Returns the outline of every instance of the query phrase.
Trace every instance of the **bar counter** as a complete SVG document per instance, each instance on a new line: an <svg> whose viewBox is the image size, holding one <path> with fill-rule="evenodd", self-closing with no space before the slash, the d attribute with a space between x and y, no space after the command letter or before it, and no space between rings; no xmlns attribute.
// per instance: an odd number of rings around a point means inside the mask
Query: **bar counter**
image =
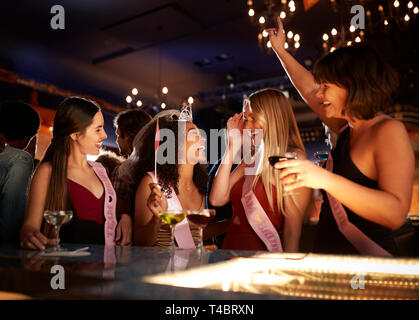
<svg viewBox="0 0 419 320"><path fill-rule="evenodd" d="M97 245L63 244L70 251L88 246L89 250L81 252L79 256L43 256L42 253L3 244L0 248L0 289L5 295L18 293L29 299L141 299L164 300L267 300L308 299L352 300L377 299L419 299L419 259L407 258L381 258L311 254L313 253L287 254L269 253L257 251L209 250L202 252L197 249L189 250L141 247L108 247ZM62 288L53 288L54 277L59 274L53 266L62 266L65 275Z"/></svg>

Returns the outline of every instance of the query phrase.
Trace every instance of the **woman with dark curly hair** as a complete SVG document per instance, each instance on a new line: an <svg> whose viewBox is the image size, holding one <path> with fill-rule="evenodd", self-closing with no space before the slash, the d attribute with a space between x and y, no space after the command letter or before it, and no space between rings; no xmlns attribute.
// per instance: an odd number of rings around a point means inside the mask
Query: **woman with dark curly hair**
<svg viewBox="0 0 419 320"><path fill-rule="evenodd" d="M206 188L208 177L207 173L200 163L206 160L204 152L204 142L197 127L192 122L179 120L177 115L173 114L160 117L156 117L143 128L140 132L141 139L137 139L139 142L138 146L134 146L138 160L134 168L134 173L140 183L137 188L135 199L135 216L134 239L135 245L148 246L170 246L170 230L168 225L160 224L158 213L167 210L171 210L172 203L171 199L178 199L183 210L199 210L204 208ZM167 145L167 151L168 161L162 161L159 151L157 164L155 168L155 136L158 118L160 133L169 133L166 139L162 139L160 147ZM199 243L199 232L195 226L189 225L195 245ZM157 175L154 174L157 169Z"/></svg>

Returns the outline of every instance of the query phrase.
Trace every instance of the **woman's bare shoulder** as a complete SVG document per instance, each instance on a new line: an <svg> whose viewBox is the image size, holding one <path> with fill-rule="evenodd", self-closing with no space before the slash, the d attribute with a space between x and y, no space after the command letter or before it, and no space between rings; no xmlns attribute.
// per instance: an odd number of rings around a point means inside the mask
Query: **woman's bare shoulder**
<svg viewBox="0 0 419 320"><path fill-rule="evenodd" d="M288 152L295 152L297 155L297 159L304 160L308 159L307 158L307 156L304 150L297 148L290 148L289 147Z"/></svg>
<svg viewBox="0 0 419 320"><path fill-rule="evenodd" d="M36 167L35 175L43 178L50 177L52 172L52 164L49 162L44 162L40 164L39 164L37 168Z"/></svg>

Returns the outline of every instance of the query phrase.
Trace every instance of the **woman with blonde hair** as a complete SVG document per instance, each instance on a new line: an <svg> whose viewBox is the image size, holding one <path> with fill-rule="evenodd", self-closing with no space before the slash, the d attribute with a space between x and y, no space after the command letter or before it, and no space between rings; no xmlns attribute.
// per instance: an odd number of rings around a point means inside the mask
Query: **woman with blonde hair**
<svg viewBox="0 0 419 320"><path fill-rule="evenodd" d="M212 205L221 206L231 201L233 209L233 217L228 227L226 236L223 243L223 249L258 250L297 252L299 248L299 241L304 213L311 198L311 189L303 188L297 190L292 194L284 194L283 186L279 182L279 170L275 170L269 163L269 157L293 152L300 159L306 159L304 148L290 103L281 91L274 89L265 89L254 93L244 102L243 112L229 119L227 126L229 140L227 150L214 180L209 199ZM235 156L243 148L245 155L248 148L251 153L251 160L245 156L235 170L230 173ZM242 143L237 143L239 137Z"/></svg>

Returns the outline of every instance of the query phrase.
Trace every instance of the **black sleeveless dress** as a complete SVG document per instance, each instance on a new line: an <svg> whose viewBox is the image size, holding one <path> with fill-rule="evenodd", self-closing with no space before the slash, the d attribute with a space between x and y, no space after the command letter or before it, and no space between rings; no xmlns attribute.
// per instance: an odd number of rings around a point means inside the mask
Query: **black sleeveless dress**
<svg viewBox="0 0 419 320"><path fill-rule="evenodd" d="M313 251L316 253L333 254L343 254L358 255L359 253L339 230L330 207L328 199L325 191L321 190L324 201L321 210L317 233ZM377 182L367 177L355 166L350 157L350 129L348 126L341 134L338 139L335 149L331 151L333 159L333 172L350 180L356 183L372 189L377 189ZM367 236L375 242L393 255L397 255L397 249L392 230L367 220L359 216L344 206L348 216L348 220L357 227ZM355 197L352 201L358 201Z"/></svg>

